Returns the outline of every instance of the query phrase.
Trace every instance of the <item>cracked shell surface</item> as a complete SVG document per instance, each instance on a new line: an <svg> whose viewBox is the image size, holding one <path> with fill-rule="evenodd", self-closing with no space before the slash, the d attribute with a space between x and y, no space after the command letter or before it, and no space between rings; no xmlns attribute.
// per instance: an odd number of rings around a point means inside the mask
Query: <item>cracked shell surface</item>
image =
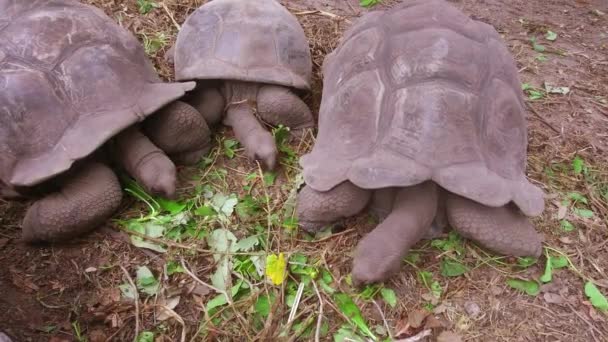
<svg viewBox="0 0 608 342"><path fill-rule="evenodd" d="M226 79L274 84L309 90L311 85L312 71L312 62L308 42L303 29L295 17L283 6L275 0L244 1L240 0L214 0L200 7L187 18L178 35L175 47L175 72L177 80Z"/></svg>
<svg viewBox="0 0 608 342"><path fill-rule="evenodd" d="M495 207L502 206L512 201L528 216L540 215L544 208L544 193L525 177L527 138L525 107L516 64L498 33L489 25L471 19L443 0L404 2L386 12L372 12L360 18L345 34L337 47L324 61L324 87L319 119L319 131L313 150L301 158L306 183L318 191L327 191L346 179L365 189L408 186L432 180L447 190L485 205Z"/></svg>
<svg viewBox="0 0 608 342"><path fill-rule="evenodd" d="M194 87L194 83L165 83L160 80L139 41L129 32L118 25L97 8L69 0L40 0L36 1L0 0L0 187L27 187L36 185L69 169L75 161L86 157L118 132L146 117L167 104L179 98Z"/></svg>

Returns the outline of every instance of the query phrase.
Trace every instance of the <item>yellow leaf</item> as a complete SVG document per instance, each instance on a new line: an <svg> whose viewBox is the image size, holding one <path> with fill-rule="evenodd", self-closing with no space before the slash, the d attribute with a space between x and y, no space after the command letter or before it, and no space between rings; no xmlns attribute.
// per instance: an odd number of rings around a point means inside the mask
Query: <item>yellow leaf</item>
<svg viewBox="0 0 608 342"><path fill-rule="evenodd" d="M268 255L266 259L266 276L271 280L274 285L278 285L282 284L286 277L286 261L283 253L280 253L278 256L274 254L272 255Z"/></svg>

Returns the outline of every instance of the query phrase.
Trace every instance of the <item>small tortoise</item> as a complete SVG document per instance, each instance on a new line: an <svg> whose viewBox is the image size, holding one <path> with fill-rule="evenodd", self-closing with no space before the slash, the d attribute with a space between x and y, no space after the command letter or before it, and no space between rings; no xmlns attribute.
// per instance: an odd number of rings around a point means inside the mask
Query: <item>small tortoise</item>
<svg viewBox="0 0 608 342"><path fill-rule="evenodd" d="M364 16L347 32L337 48L324 61L324 88L320 112L318 137L312 151L301 159L306 186L299 192L297 212L302 229L313 232L326 225L356 214L367 206L380 217L381 223L358 244L354 255L353 278L359 284L384 281L399 269L402 259L413 245L428 234L434 224L441 227L447 223L462 235L498 253L517 256L540 256L543 237L537 233L527 217L539 215L544 209L543 191L528 182L525 175L527 136L524 103L515 62L496 31L491 26L472 20L448 3L440 0L406 1L386 12L372 12Z"/></svg>
<svg viewBox="0 0 608 342"><path fill-rule="evenodd" d="M312 62L306 37L296 18L275 0L214 0L200 7L187 18L178 35L176 44L169 52L168 59L174 62L175 74L178 81L198 81L198 88L188 96L188 101L201 112L210 126L220 122L225 111L223 123L233 128L236 137L244 146L246 155L253 160L259 160L266 169L274 169L276 165L277 150L273 137L261 124L258 119L275 126L282 124L289 127L297 136L305 129L314 127L315 121L307 105L295 94L294 90L306 91L310 89Z"/></svg>
<svg viewBox="0 0 608 342"><path fill-rule="evenodd" d="M39 198L27 211L23 224L23 239L29 242L61 240L71 238L91 230L110 217L120 204L122 193L118 178L108 166L100 151L111 151L112 161L117 163L152 193L168 197L175 194L176 168L165 152L177 162L194 162L210 147L210 131L202 117L195 109L184 103L174 102L195 86L194 82L180 83L162 83L137 39L95 7L68 0L1 0L0 5L0 196L11 198L35 196ZM146 117L156 114L140 124Z"/></svg>

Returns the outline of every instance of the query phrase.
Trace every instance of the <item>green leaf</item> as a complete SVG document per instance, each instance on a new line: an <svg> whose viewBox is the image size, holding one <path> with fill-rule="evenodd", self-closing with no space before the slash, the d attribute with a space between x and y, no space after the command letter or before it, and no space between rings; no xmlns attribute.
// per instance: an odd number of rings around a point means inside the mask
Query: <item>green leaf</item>
<svg viewBox="0 0 608 342"><path fill-rule="evenodd" d="M539 294L540 292L540 288L539 284L535 281L516 279L512 278L507 280L507 284L511 287L518 290L522 291L531 296L535 296Z"/></svg>
<svg viewBox="0 0 608 342"><path fill-rule="evenodd" d="M371 7L381 2L381 0L360 0L360 5L363 7Z"/></svg>
<svg viewBox="0 0 608 342"><path fill-rule="evenodd" d="M351 297L344 293L339 293L334 295L335 300L338 307L341 312L353 322L362 333L375 340L376 337L369 328L364 319L358 307L353 301Z"/></svg>
<svg viewBox="0 0 608 342"><path fill-rule="evenodd" d="M544 54L540 54L536 56L535 59L541 62L543 62L547 60L547 58Z"/></svg>
<svg viewBox="0 0 608 342"><path fill-rule="evenodd" d="M202 206L195 209L194 214L198 216L207 217L215 215L215 211L211 208L207 206Z"/></svg>
<svg viewBox="0 0 608 342"><path fill-rule="evenodd" d="M152 238L158 238L163 236L165 231L165 227L156 224L152 222L148 222L144 224L134 221L128 223L127 229ZM139 236L131 235L130 237L131 243L135 246L139 248L145 248L161 253L167 252L165 248L157 243L151 242Z"/></svg>
<svg viewBox="0 0 608 342"><path fill-rule="evenodd" d="M421 258L420 253L416 252L410 252L405 258L405 260L415 265L419 263Z"/></svg>
<svg viewBox="0 0 608 342"><path fill-rule="evenodd" d="M245 195L236 206L236 212L241 220L248 220L252 217L259 212L260 208L256 200L250 195Z"/></svg>
<svg viewBox="0 0 608 342"><path fill-rule="evenodd" d="M566 267L570 265L568 258L562 255L555 257L551 257L551 265L553 269L558 269Z"/></svg>
<svg viewBox="0 0 608 342"><path fill-rule="evenodd" d="M571 192L567 194L567 196L568 198L575 201L576 202L582 202L580 203L588 204L588 202L587 198L583 195L577 192Z"/></svg>
<svg viewBox="0 0 608 342"><path fill-rule="evenodd" d="M271 295L265 295L259 296L254 306L255 312L259 314L263 317L265 318L269 315L270 311L270 309L275 300L275 296L272 292Z"/></svg>
<svg viewBox="0 0 608 342"><path fill-rule="evenodd" d="M592 282L588 281L585 285L585 293L590 300L592 305L596 308L602 311L608 311L608 301L606 298Z"/></svg>
<svg viewBox="0 0 608 342"><path fill-rule="evenodd" d="M321 278L319 284L326 293L331 294L335 293L335 289L331 287L331 283L333 282L333 277L330 272L324 269L322 269L321 274Z"/></svg>
<svg viewBox="0 0 608 342"><path fill-rule="evenodd" d="M247 252L252 250L256 247L255 246L259 245L259 239L257 235L253 235L255 236L250 236L244 239L239 240L239 241L236 246L237 251Z"/></svg>
<svg viewBox="0 0 608 342"><path fill-rule="evenodd" d="M567 220L564 219L560 221L560 225L561 229L567 232L570 232L574 230L575 228L573 224Z"/></svg>
<svg viewBox="0 0 608 342"><path fill-rule="evenodd" d="M166 272L168 276L172 275L176 273L184 273L185 271L182 266L178 263L174 261L168 261L166 265Z"/></svg>
<svg viewBox="0 0 608 342"><path fill-rule="evenodd" d="M136 276L136 283L139 290L150 296L155 295L158 291L160 287L160 284L148 267L142 266L137 269Z"/></svg>
<svg viewBox="0 0 608 342"><path fill-rule="evenodd" d="M231 139L227 139L223 141L224 153L227 157L231 159L234 158L235 154L235 150L238 146L238 141Z"/></svg>
<svg viewBox="0 0 608 342"><path fill-rule="evenodd" d="M119 285L119 289L120 289L122 294L124 298L131 299L135 299L136 297L136 292L135 294L136 289L134 289L129 283L126 283Z"/></svg>
<svg viewBox="0 0 608 342"><path fill-rule="evenodd" d="M584 161L580 156L576 156L572 162L572 167L574 174L580 174L583 170L585 165Z"/></svg>
<svg viewBox="0 0 608 342"><path fill-rule="evenodd" d="M458 254L463 254L464 252L463 240L456 232L450 231L447 239L436 239L432 240L431 245L432 246L439 249L443 251L454 251Z"/></svg>
<svg viewBox="0 0 608 342"><path fill-rule="evenodd" d="M136 339L136 342L154 342L154 333L149 331L143 331L141 332L140 332Z"/></svg>
<svg viewBox="0 0 608 342"><path fill-rule="evenodd" d="M277 126L279 127L272 129L272 133L275 139L276 145L280 147L281 146L286 142L289 136L290 129L282 125Z"/></svg>
<svg viewBox="0 0 608 342"><path fill-rule="evenodd" d="M468 268L460 262L446 258L443 258L441 262L441 272L442 276L447 277L454 277L459 276L467 272Z"/></svg>
<svg viewBox="0 0 608 342"><path fill-rule="evenodd" d="M546 39L550 41L555 41L557 37L557 33L554 32L549 30L549 32L548 30L545 36L545 40Z"/></svg>
<svg viewBox="0 0 608 342"><path fill-rule="evenodd" d="M351 327L346 325L347 326L342 326L334 335L334 342L366 342L366 340L355 333Z"/></svg>
<svg viewBox="0 0 608 342"><path fill-rule="evenodd" d="M547 262L546 262L544 274L540 277L540 279L543 283L547 283L551 281L552 279L552 266L551 262L552 258L551 256L547 256Z"/></svg>
<svg viewBox="0 0 608 342"><path fill-rule="evenodd" d="M223 294L219 294L208 302L207 301L206 307L207 311L217 307L222 306L228 303L228 301L225 295ZM244 281L240 280L231 288L231 296L234 298L238 293Z"/></svg>
<svg viewBox="0 0 608 342"><path fill-rule="evenodd" d="M232 232L226 229L216 229L208 236L207 241L210 248L214 251L222 253L232 253L237 251L237 239ZM230 255L225 255L217 253L213 255L214 259L217 263L217 269L211 276L212 285L222 290L227 290L231 285L231 270Z"/></svg>
<svg viewBox="0 0 608 342"><path fill-rule="evenodd" d="M384 301L392 307L394 308L396 306L397 302L397 298L395 293L393 289L387 288L382 288L380 291L382 297Z"/></svg>
<svg viewBox="0 0 608 342"><path fill-rule="evenodd" d="M271 281L274 285L278 285L282 284L286 277L287 276L286 267L287 264L283 253L279 253L279 255L272 254L267 256L266 261L266 270L265 274Z"/></svg>
<svg viewBox="0 0 608 342"><path fill-rule="evenodd" d="M298 221L297 217L289 217L285 219L282 224L282 227L289 230L295 230L298 226Z"/></svg>
<svg viewBox="0 0 608 342"><path fill-rule="evenodd" d="M545 51L545 47L542 45L537 43L536 38L537 37L532 37L530 40L532 44L533 49L538 52L543 52Z"/></svg>
<svg viewBox="0 0 608 342"><path fill-rule="evenodd" d="M161 208L167 211L172 215L175 215L182 212L187 206L187 204L180 203L175 201L168 200L161 198L156 199L156 200L159 204Z"/></svg>
<svg viewBox="0 0 608 342"><path fill-rule="evenodd" d="M139 9L140 14L145 14L149 13L152 9L156 8L160 7L159 6L156 2L148 0L137 0L137 4Z"/></svg>
<svg viewBox="0 0 608 342"><path fill-rule="evenodd" d="M589 210L590 209L576 208L572 208L573 212L578 216L582 218L592 218L594 215L593 211Z"/></svg>
<svg viewBox="0 0 608 342"><path fill-rule="evenodd" d="M380 288L378 284L369 284L365 286L365 288L359 294L363 299L368 300L373 299L378 292L379 292Z"/></svg>
<svg viewBox="0 0 608 342"><path fill-rule="evenodd" d="M267 186L272 186L274 183L277 175L273 172L267 171L265 173L264 171L263 178L264 184Z"/></svg>
<svg viewBox="0 0 608 342"><path fill-rule="evenodd" d="M519 266L526 268L527 268L537 263L538 260L536 258L532 257L518 257L518 262Z"/></svg>

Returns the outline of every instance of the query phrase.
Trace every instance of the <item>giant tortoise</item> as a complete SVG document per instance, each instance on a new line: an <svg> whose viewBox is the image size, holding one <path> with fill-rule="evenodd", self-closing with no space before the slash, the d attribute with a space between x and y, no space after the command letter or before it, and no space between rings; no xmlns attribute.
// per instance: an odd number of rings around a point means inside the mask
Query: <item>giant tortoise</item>
<svg viewBox="0 0 608 342"><path fill-rule="evenodd" d="M275 0L214 0L203 5L188 17L179 32L175 46L169 50L168 60L173 60L176 80L181 81L197 81L198 88L188 96L190 103L201 112L210 126L220 122L225 111L224 124L233 128L236 137L244 147L246 155L253 160L259 160L266 169L274 169L276 165L277 150L273 137L258 120L276 126L281 124L290 128L295 135L301 134L305 129L314 127L315 121L307 105L294 92L310 90L312 62L306 37L296 18Z"/></svg>
<svg viewBox="0 0 608 342"><path fill-rule="evenodd" d="M543 191L529 182L525 175L527 139L525 108L516 64L497 32L487 24L472 20L446 1L438 0L405 1L386 12L378 11L365 14L346 33L335 50L326 57L323 67L324 82L317 140L311 152L300 159L306 185L299 193L297 211L299 223L304 230L314 232L322 227L358 213L367 207L380 216L381 223L361 240L354 253L353 279L360 284L384 281L400 268L402 259L413 245L427 235L433 225L441 227L448 224L459 233L498 253L516 256L540 256L543 240L526 216L537 216L545 209Z"/></svg>
<svg viewBox="0 0 608 342"><path fill-rule="evenodd" d="M91 230L111 216L121 203L122 193L117 176L106 164L101 151L109 151L113 161L123 168L153 194L171 197L175 192L176 169L173 161L188 163L195 162L210 145L209 130L201 115L186 103L175 102L196 85L192 82L165 83L159 79L142 46L134 36L119 26L97 8L71 0L0 0L0 195L11 198L36 196L38 200L27 211L23 223L23 239L30 242L67 239Z"/></svg>

